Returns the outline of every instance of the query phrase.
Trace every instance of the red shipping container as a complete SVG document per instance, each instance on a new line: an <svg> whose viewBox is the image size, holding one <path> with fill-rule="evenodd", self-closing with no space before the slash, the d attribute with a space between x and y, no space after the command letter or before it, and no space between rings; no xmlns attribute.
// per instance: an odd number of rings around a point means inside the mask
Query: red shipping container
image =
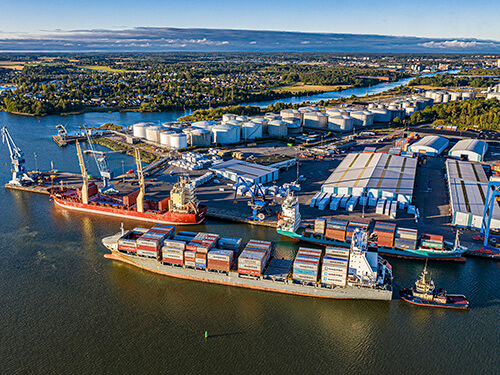
<svg viewBox="0 0 500 375"><path fill-rule="evenodd" d="M179 259L172 258L166 257L164 257L163 260L164 263L166 263L182 265L184 264L183 260Z"/></svg>
<svg viewBox="0 0 500 375"><path fill-rule="evenodd" d="M118 245L118 249L124 251L137 252L137 248L134 246L128 246L122 245Z"/></svg>
<svg viewBox="0 0 500 375"><path fill-rule="evenodd" d="M241 268L239 266L238 271L238 273L246 275L251 275L260 276L261 274L261 272L260 271L247 269Z"/></svg>
<svg viewBox="0 0 500 375"><path fill-rule="evenodd" d="M208 259L208 261L207 268L213 270L224 271L229 272L231 268L231 262L222 261L218 260Z"/></svg>

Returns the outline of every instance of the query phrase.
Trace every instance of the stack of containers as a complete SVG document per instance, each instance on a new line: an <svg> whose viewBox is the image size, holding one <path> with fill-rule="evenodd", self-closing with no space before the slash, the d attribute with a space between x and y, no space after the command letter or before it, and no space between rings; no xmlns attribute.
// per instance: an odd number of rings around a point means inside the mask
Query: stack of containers
<svg viewBox="0 0 500 375"><path fill-rule="evenodd" d="M377 236L377 245L380 246L392 248L394 244L395 233L396 229L396 224L383 222L376 222L373 231Z"/></svg>
<svg viewBox="0 0 500 375"><path fill-rule="evenodd" d="M195 236L199 233L195 232L180 231L175 235L174 239L176 240L183 241L188 243L195 238Z"/></svg>
<svg viewBox="0 0 500 375"><path fill-rule="evenodd" d="M293 279L298 281L312 283L316 283L318 279L319 267L322 251L318 249L303 248L299 248L298 252L293 264Z"/></svg>
<svg viewBox="0 0 500 375"><path fill-rule="evenodd" d="M394 247L398 249L404 249L415 250L417 246L418 238L418 231L415 229L398 228L395 236Z"/></svg>
<svg viewBox="0 0 500 375"><path fill-rule="evenodd" d="M346 237L346 231L349 221L341 219L330 218L327 223L327 227L325 233L325 237L332 239L341 241L345 241Z"/></svg>
<svg viewBox="0 0 500 375"><path fill-rule="evenodd" d="M320 217L319 217L315 219L314 226L314 234L322 236L324 235L326 227L326 218Z"/></svg>
<svg viewBox="0 0 500 375"><path fill-rule="evenodd" d="M346 229L346 236L345 240L347 241L351 241L352 239L353 233L354 233L356 229L360 229L362 231L367 231L369 224L369 222L364 220L357 219L357 220L349 222L349 224Z"/></svg>
<svg viewBox="0 0 500 375"><path fill-rule="evenodd" d="M212 249L208 254L207 265L207 269L217 271L221 271L229 273L231 269L233 263L233 259L234 253L232 250L216 249Z"/></svg>
<svg viewBox="0 0 500 375"><path fill-rule="evenodd" d="M184 254L186 243L182 241L168 239L164 241L162 249L162 261L163 263L179 265L184 265Z"/></svg>
<svg viewBox="0 0 500 375"><path fill-rule="evenodd" d="M166 238L171 238L174 236L175 232L175 228L176 227L167 225L159 224L155 224L148 232L164 234L166 235Z"/></svg>
<svg viewBox="0 0 500 375"><path fill-rule="evenodd" d="M439 235L427 234L422 234L421 237L420 245L423 247L431 248L436 249L443 249L443 236Z"/></svg>
<svg viewBox="0 0 500 375"><path fill-rule="evenodd" d="M238 259L238 273L245 275L261 276L268 261L270 256L271 250L271 242L266 241L254 240L250 240L240 255Z"/></svg>
<svg viewBox="0 0 500 375"><path fill-rule="evenodd" d="M137 254L141 256L152 258L158 258L160 248L161 248L163 241L167 235L159 233L154 233L149 231L137 239Z"/></svg>
<svg viewBox="0 0 500 375"><path fill-rule="evenodd" d="M220 237L218 243L218 248L225 250L231 250L237 254L241 251L243 242L241 238L229 237Z"/></svg>
<svg viewBox="0 0 500 375"><path fill-rule="evenodd" d="M136 228L133 230L131 230L124 234L118 241L118 250L124 252L137 253L137 239L141 237L148 230L141 228Z"/></svg>
<svg viewBox="0 0 500 375"><path fill-rule="evenodd" d="M321 277L321 283L332 286L332 285L345 287L347 282L349 259L349 248L339 247L327 247L325 250L325 255L323 258Z"/></svg>
<svg viewBox="0 0 500 375"><path fill-rule="evenodd" d="M191 252L195 252L195 268L203 269L207 269L207 255L209 251L217 246L217 242L220 236L216 234L204 233L200 232L192 239L186 247L187 251ZM192 259L192 254L190 253L188 255L190 262Z"/></svg>

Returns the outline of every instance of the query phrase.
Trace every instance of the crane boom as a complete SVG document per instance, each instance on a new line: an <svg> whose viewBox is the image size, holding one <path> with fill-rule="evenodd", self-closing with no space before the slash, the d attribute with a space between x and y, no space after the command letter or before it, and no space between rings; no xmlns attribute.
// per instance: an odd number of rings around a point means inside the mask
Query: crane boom
<svg viewBox="0 0 500 375"><path fill-rule="evenodd" d="M11 162L13 167L12 172L12 180L8 182L11 184L20 186L27 181L34 182L34 181L28 174L24 166L25 161L23 151L18 147L17 147L10 134L6 126L1 127L2 142L8 146Z"/></svg>
<svg viewBox="0 0 500 375"><path fill-rule="evenodd" d="M118 193L118 192L110 181L113 177L113 174L107 164L104 152L96 151L92 142L91 137L89 132L86 133L90 150L87 151L93 155L97 165L98 169L103 181L103 187L99 190L103 193Z"/></svg>
<svg viewBox="0 0 500 375"><path fill-rule="evenodd" d="M135 148L135 156L137 168L137 173L139 186L140 190L136 201L137 212L144 212L144 205L145 189L145 185L143 172L142 167L140 152L138 148Z"/></svg>
<svg viewBox="0 0 500 375"><path fill-rule="evenodd" d="M88 177L87 172L84 161L83 156L80 145L78 141L76 141L76 145L79 162L80 167L83 180L82 188L81 192L82 196L81 198L83 204L88 204Z"/></svg>

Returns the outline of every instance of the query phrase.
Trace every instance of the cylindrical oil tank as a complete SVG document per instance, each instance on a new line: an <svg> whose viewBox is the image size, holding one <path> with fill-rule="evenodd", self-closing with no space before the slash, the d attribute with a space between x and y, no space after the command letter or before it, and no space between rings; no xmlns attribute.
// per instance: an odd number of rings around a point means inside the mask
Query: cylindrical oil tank
<svg viewBox="0 0 500 375"><path fill-rule="evenodd" d="M240 126L244 123L242 121L236 120L231 120L229 121L223 122L222 124L235 126L242 127Z"/></svg>
<svg viewBox="0 0 500 375"><path fill-rule="evenodd" d="M348 113L345 109L341 108L327 108L325 112L327 116L339 116L348 114Z"/></svg>
<svg viewBox="0 0 500 375"><path fill-rule="evenodd" d="M214 126L216 125L216 123L212 121L198 121L192 123L191 126L195 128L199 128L209 130Z"/></svg>
<svg viewBox="0 0 500 375"><path fill-rule="evenodd" d="M254 122L244 122L241 128L241 139L246 140L254 139L258 138L262 138L262 124Z"/></svg>
<svg viewBox="0 0 500 375"><path fill-rule="evenodd" d="M305 113L304 114L304 127L320 129L326 129L328 120L327 117L324 113L318 112L307 112Z"/></svg>
<svg viewBox="0 0 500 375"><path fill-rule="evenodd" d="M237 119L235 114L223 114L222 119L223 122L226 122Z"/></svg>
<svg viewBox="0 0 500 375"><path fill-rule="evenodd" d="M297 134L301 133L302 130L301 123L300 119L294 118L288 118L282 120L287 123L287 133L290 134Z"/></svg>
<svg viewBox="0 0 500 375"><path fill-rule="evenodd" d="M268 123L268 132L271 137L278 138L287 135L287 131L288 127L287 128L287 123L281 120L273 120Z"/></svg>
<svg viewBox="0 0 500 375"><path fill-rule="evenodd" d="M448 103L450 100L450 94L448 93L443 93L442 100L443 103Z"/></svg>
<svg viewBox="0 0 500 375"><path fill-rule="evenodd" d="M298 111L303 113L312 112L319 112L319 109L315 107L300 107L298 110Z"/></svg>
<svg viewBox="0 0 500 375"><path fill-rule="evenodd" d="M461 99L462 95L462 93L458 92L451 92L450 95L450 100L452 101L456 101Z"/></svg>
<svg viewBox="0 0 500 375"><path fill-rule="evenodd" d="M374 115L374 122L387 122L391 121L391 112L385 109L381 108L376 108L374 109L370 109L370 113L371 111Z"/></svg>
<svg viewBox="0 0 500 375"><path fill-rule="evenodd" d="M158 126L151 126L146 129L146 139L149 141L153 142L160 143L160 134L162 130L162 128Z"/></svg>
<svg viewBox="0 0 500 375"><path fill-rule="evenodd" d="M343 115L338 115L334 116L329 116L328 119L328 129L335 131L351 131L353 128L354 120L351 116Z"/></svg>
<svg viewBox="0 0 500 375"><path fill-rule="evenodd" d="M371 109L376 108L376 104L374 103L369 103L368 108Z"/></svg>
<svg viewBox="0 0 500 375"><path fill-rule="evenodd" d="M240 141L240 128L237 126L220 124L212 128L212 131L214 143L221 144L227 144L236 143Z"/></svg>
<svg viewBox="0 0 500 375"><path fill-rule="evenodd" d="M276 120L281 120L281 116L277 114L273 113L266 113L264 117L266 119L269 121Z"/></svg>
<svg viewBox="0 0 500 375"><path fill-rule="evenodd" d="M251 121L251 122L260 123L262 127L262 132L263 134L267 134L267 127L269 120L265 118L253 118Z"/></svg>
<svg viewBox="0 0 500 375"><path fill-rule="evenodd" d="M160 143L161 145L166 147L170 147L170 136L171 134L175 134L175 132L171 131L162 131L160 134Z"/></svg>
<svg viewBox="0 0 500 375"><path fill-rule="evenodd" d="M428 98L433 98L433 96L434 92L432 91L425 91L425 97Z"/></svg>
<svg viewBox="0 0 500 375"><path fill-rule="evenodd" d="M243 115L238 115L240 116L236 116L235 120L243 122L247 122L249 121L248 117Z"/></svg>
<svg viewBox="0 0 500 375"><path fill-rule="evenodd" d="M197 128L190 128L182 130L185 135L186 133L188 145L193 146L210 146L211 144L212 135L210 131L205 129Z"/></svg>
<svg viewBox="0 0 500 375"><path fill-rule="evenodd" d="M186 134L180 133L169 134L170 138L170 148L176 149L180 149L187 148L187 138Z"/></svg>
<svg viewBox="0 0 500 375"><path fill-rule="evenodd" d="M391 103L387 108L387 109L396 111L400 109L399 105L395 103Z"/></svg>
<svg viewBox="0 0 500 375"><path fill-rule="evenodd" d="M373 125L374 117L373 113L366 111L354 111L356 112L351 112L350 115L353 119L353 125L356 126L369 126Z"/></svg>
<svg viewBox="0 0 500 375"><path fill-rule="evenodd" d="M443 98L443 94L440 92L435 92L433 95L434 102L441 103Z"/></svg>
<svg viewBox="0 0 500 375"><path fill-rule="evenodd" d="M142 139L146 138L146 129L151 126L152 126L152 124L144 123L137 123L132 126L133 130L133 133L134 137L142 138Z"/></svg>
<svg viewBox="0 0 500 375"><path fill-rule="evenodd" d="M474 99L475 97L475 92L462 92L462 96L463 100Z"/></svg>

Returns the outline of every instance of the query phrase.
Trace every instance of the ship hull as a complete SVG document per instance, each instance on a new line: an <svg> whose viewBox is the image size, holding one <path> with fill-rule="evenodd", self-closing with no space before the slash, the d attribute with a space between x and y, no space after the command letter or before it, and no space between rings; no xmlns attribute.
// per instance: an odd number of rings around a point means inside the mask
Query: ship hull
<svg viewBox="0 0 500 375"><path fill-rule="evenodd" d="M443 303L435 301L424 300L420 298L414 296L406 289L400 290L400 296L402 300L411 304L420 306L429 307L433 307L453 309L467 310L469 307L469 303L461 296L455 296L451 295L450 297L452 298L454 297L460 300L457 302Z"/></svg>
<svg viewBox="0 0 500 375"><path fill-rule="evenodd" d="M137 212L118 208L106 207L63 200L55 196L51 196L57 206L76 211L85 212L94 214L112 216L126 219L173 225L190 225L199 224L203 222L206 216L207 208L206 206L202 206L197 214L191 214L168 212L162 214L151 212Z"/></svg>
<svg viewBox="0 0 500 375"><path fill-rule="evenodd" d="M239 287L263 291L296 295L299 296L335 299L352 299L379 300L390 301L392 298L392 290L368 288L353 286L329 288L318 286L303 285L290 282L281 281L277 281L261 278L250 278L240 277L238 273L234 271L227 273L222 273L186 268L179 266L166 265L152 258L146 258L128 254L117 251L114 243L118 240L119 235L102 240L104 244L111 252L111 254L106 254L104 258L122 262L155 273L171 277L209 283L219 284L228 286Z"/></svg>
<svg viewBox="0 0 500 375"><path fill-rule="evenodd" d="M441 260L465 262L465 257L463 257L463 251L434 251L432 252L418 249L416 250L403 250L394 248L378 247L378 253L383 256L411 259L422 259ZM328 239L324 237L318 238L294 232L283 231L278 229L277 231L280 235L298 240L323 246L333 246L350 247L349 243L331 239Z"/></svg>

